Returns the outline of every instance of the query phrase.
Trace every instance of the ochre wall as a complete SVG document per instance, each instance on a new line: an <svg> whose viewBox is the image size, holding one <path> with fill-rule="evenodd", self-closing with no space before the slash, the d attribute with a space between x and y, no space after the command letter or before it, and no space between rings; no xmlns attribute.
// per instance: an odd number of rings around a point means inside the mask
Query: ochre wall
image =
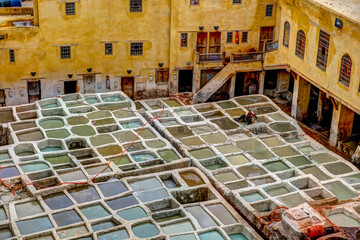
<svg viewBox="0 0 360 240"><path fill-rule="evenodd" d="M8 105L28 102L26 80L33 79L29 72L37 72L35 78L41 78L42 98L58 95L57 86L63 87L63 81L69 80L68 74L74 74L72 80L78 80L78 90L83 91L82 75L87 73L86 69L91 67L93 73L97 73L95 81L103 83L102 88L95 91L108 91L105 87L105 76L109 74L111 82L111 90L119 90L121 76L134 76L136 82L145 82L147 90L142 97L155 97L164 94L168 89L173 93L177 93L177 79L172 78L179 68L194 68L194 91L199 88L199 74L202 69L221 68L222 63L202 64L195 64L196 36L200 26L204 26L204 32L213 32L215 25L219 26L222 41L221 52L226 52L227 57L232 52L245 52L259 50L260 27L275 26L274 39L279 41L279 50L265 54L264 67L287 63L297 73L343 103L360 112L360 96L358 92L359 87L360 69L358 64L360 53L360 31L359 24L337 14L309 0L300 1L290 0L272 1L268 0L246 1L239 5L232 4L232 0L200 0L200 6L190 6L190 0L151 0L143 1L143 13L129 13L129 0L90 1L86 0L76 1L76 16L65 16L65 2L38 0L39 26L27 27L9 27L9 21L26 19L30 16L0 16L0 34L8 35L6 40L0 40L0 88L8 88L14 91L14 98L7 98ZM316 67L316 58L320 28L331 34L327 71L323 71ZM349 88L338 82L341 57L347 52L353 60L352 78ZM304 61L295 55L296 33L301 29L306 33L306 47ZM169 85L156 85L155 80L155 72L159 62L164 63L164 68L170 68ZM249 31L247 43L226 43L227 31ZM144 41L144 56L130 56L130 41ZM289 49L282 45L284 21L289 21L291 27ZM72 44L71 49L72 59L60 60L60 45ZM113 56L104 55L104 44L107 40L113 42ZM188 33L188 48L180 48L180 35L183 31ZM274 4L273 17L265 17L266 4ZM344 23L344 28L339 32L334 23L336 17L340 17ZM15 49L16 63L9 63L9 49ZM25 95L20 97L20 89L25 90ZM118 82L118 88L114 89L114 82ZM126 73L128 69L132 70L131 74ZM149 81L152 74L154 81Z"/></svg>
<svg viewBox="0 0 360 240"><path fill-rule="evenodd" d="M214 26L218 26L221 33L221 52L225 52L227 57L232 53L236 53L254 51L258 51L259 47L260 27L275 27L276 23L276 1L266 1L262 0L250 1L242 1L242 4L232 4L233 0L200 0L200 6L190 6L190 0L173 0L171 7L171 30L170 53L170 70L184 67L194 66L195 82L193 91L197 90L200 86L199 78L200 68L209 67L223 67L222 63L204 65L195 63L196 39L197 33L200 32L199 26L204 26L203 32L214 32ZM230 43L226 43L227 31L234 31L233 38L235 38L235 30L240 32L240 44ZM181 38L181 33L188 33L188 48L180 48ZM273 17L265 17L266 3L270 4L274 4ZM170 76L173 81L169 90L173 93L177 92L177 79L173 79L173 74L178 72L174 70ZM248 30L248 43L241 43L241 33ZM186 64L191 61L191 65Z"/></svg>
<svg viewBox="0 0 360 240"><path fill-rule="evenodd" d="M151 83L148 76L152 73L155 78L155 70L160 62L164 63L163 67L169 66L170 0L143 1L143 13L129 13L130 0L91 1L87 0L76 1L76 14L72 16L65 16L65 2L39 0L39 26L29 27L6 27L0 28L0 34L7 34L8 38L0 41L0 88L9 88L14 89L14 98L7 98L8 102L17 100L19 104L27 102L27 96L18 99L20 89L26 90L26 79L32 79L30 72L37 72L36 78L46 78L41 80L43 98L56 95L56 85L62 85L62 81L69 80L68 74L74 74L72 80L76 79L80 80L78 89L82 89L81 74L87 73L87 68L91 67L93 73L100 73L96 78L98 82L102 82L102 89L95 89L99 91L105 91L105 76L109 75L112 82L121 80L119 76L135 76L136 82L147 82L147 89L156 90L155 79ZM143 56L130 56L130 41L144 41ZM71 59L60 59L60 45L71 44ZM113 41L113 55L104 55L104 41ZM10 64L8 48L15 48L16 62ZM132 70L131 74L126 73L128 69ZM152 92L148 92L149 97Z"/></svg>
<svg viewBox="0 0 360 240"><path fill-rule="evenodd" d="M298 73L313 84L332 96L337 100L360 112L360 98L359 89L360 69L359 65L360 53L360 29L359 24L338 14L333 13L309 0L300 1L288 0L282 0L278 3L281 8L281 17L278 25L279 33L279 50L271 53L267 53L264 65L289 64L292 70ZM327 67L325 72L316 66L320 29L330 34L330 42ZM342 56L346 53L350 55L353 63L350 86L347 87L339 82L339 75ZM304 60L295 55L297 32L302 29L306 35L306 44ZM290 24L290 41L289 48L283 46L284 24L287 20ZM340 30L335 27L335 18L339 17L343 22L343 29Z"/></svg>

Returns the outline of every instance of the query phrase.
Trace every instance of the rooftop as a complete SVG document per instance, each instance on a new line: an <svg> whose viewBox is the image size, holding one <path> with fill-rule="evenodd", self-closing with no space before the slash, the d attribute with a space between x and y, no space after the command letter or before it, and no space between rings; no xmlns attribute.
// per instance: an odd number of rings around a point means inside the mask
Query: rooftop
<svg viewBox="0 0 360 240"><path fill-rule="evenodd" d="M360 1L356 0L311 0L325 6L329 8L334 11L344 15L356 21L356 22L360 22Z"/></svg>

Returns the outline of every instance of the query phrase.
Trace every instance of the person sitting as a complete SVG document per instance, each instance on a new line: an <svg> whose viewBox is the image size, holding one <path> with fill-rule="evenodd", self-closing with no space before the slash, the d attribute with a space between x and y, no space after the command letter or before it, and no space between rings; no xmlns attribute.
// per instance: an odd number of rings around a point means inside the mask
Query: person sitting
<svg viewBox="0 0 360 240"><path fill-rule="evenodd" d="M237 119L235 120L238 122L242 120L243 118L244 120L244 122L248 125L252 124L252 120L253 116L256 123L257 118L256 114L252 111L248 111L247 113L242 115Z"/></svg>

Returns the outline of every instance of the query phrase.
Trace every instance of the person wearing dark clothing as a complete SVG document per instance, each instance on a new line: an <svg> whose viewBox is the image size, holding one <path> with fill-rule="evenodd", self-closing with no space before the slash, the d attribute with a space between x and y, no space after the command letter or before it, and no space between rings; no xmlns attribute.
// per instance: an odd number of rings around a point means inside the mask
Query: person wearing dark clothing
<svg viewBox="0 0 360 240"><path fill-rule="evenodd" d="M242 120L243 118L244 120L244 122L248 125L249 125L253 122L252 121L253 116L255 121L257 120L257 117L253 111L248 111L247 113L242 115L237 119L235 120L238 122Z"/></svg>

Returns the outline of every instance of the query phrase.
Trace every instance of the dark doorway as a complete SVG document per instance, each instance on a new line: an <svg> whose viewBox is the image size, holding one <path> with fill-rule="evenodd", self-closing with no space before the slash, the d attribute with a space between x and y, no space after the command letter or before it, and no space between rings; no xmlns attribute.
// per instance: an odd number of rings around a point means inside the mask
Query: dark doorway
<svg viewBox="0 0 360 240"><path fill-rule="evenodd" d="M207 84L214 76L220 72L220 70L202 70L201 73L200 84L200 88L201 88Z"/></svg>
<svg viewBox="0 0 360 240"><path fill-rule="evenodd" d="M179 75L178 80L179 78L178 85L178 92L192 92L193 78L193 70L179 70Z"/></svg>
<svg viewBox="0 0 360 240"><path fill-rule="evenodd" d="M6 99L5 90L4 89L0 89L0 106L6 106Z"/></svg>
<svg viewBox="0 0 360 240"><path fill-rule="evenodd" d="M289 84L288 89L289 92L293 93L294 87L294 82L295 80L293 74L290 74Z"/></svg>
<svg viewBox="0 0 360 240"><path fill-rule="evenodd" d="M318 123L318 115L319 97L319 89L313 85L311 85L310 93L310 97L309 102L307 116L307 123Z"/></svg>
<svg viewBox="0 0 360 240"><path fill-rule="evenodd" d="M88 74L83 76L84 86L84 93L94 93L95 91L95 74Z"/></svg>
<svg viewBox="0 0 360 240"><path fill-rule="evenodd" d="M64 84L64 93L67 94L76 93L77 91L77 81L65 81Z"/></svg>
<svg viewBox="0 0 360 240"><path fill-rule="evenodd" d="M244 81L244 95L258 94L259 82L259 78L260 72L245 72Z"/></svg>
<svg viewBox="0 0 360 240"><path fill-rule="evenodd" d="M277 84L278 72L277 70L267 70L265 76L264 89L270 90L275 89L277 88Z"/></svg>
<svg viewBox="0 0 360 240"><path fill-rule="evenodd" d="M356 113L354 113L354 118L353 122L352 135L360 135L360 115Z"/></svg>
<svg viewBox="0 0 360 240"><path fill-rule="evenodd" d="M244 95L244 82L245 76L244 72L240 72L242 73L237 73L236 76L235 87L235 91L234 95L236 96L240 96Z"/></svg>
<svg viewBox="0 0 360 240"><path fill-rule="evenodd" d="M129 98L134 99L134 77L122 77L121 80L121 88L122 90Z"/></svg>
<svg viewBox="0 0 360 240"><path fill-rule="evenodd" d="M333 105L330 99L328 98L326 98L326 94L325 93L320 91L321 98L320 96L321 102L321 114L319 118L318 118L320 126L321 126L320 132L324 135L328 137L330 136L330 128L332 120L333 110Z"/></svg>
<svg viewBox="0 0 360 240"><path fill-rule="evenodd" d="M28 94L28 99L29 103L32 103L41 99L41 87L40 80L38 81L29 81L27 82Z"/></svg>
<svg viewBox="0 0 360 240"><path fill-rule="evenodd" d="M350 149L354 152L360 145L360 115L355 112L354 113L354 117L352 123L352 129L351 136L348 136L343 143L346 147Z"/></svg>

